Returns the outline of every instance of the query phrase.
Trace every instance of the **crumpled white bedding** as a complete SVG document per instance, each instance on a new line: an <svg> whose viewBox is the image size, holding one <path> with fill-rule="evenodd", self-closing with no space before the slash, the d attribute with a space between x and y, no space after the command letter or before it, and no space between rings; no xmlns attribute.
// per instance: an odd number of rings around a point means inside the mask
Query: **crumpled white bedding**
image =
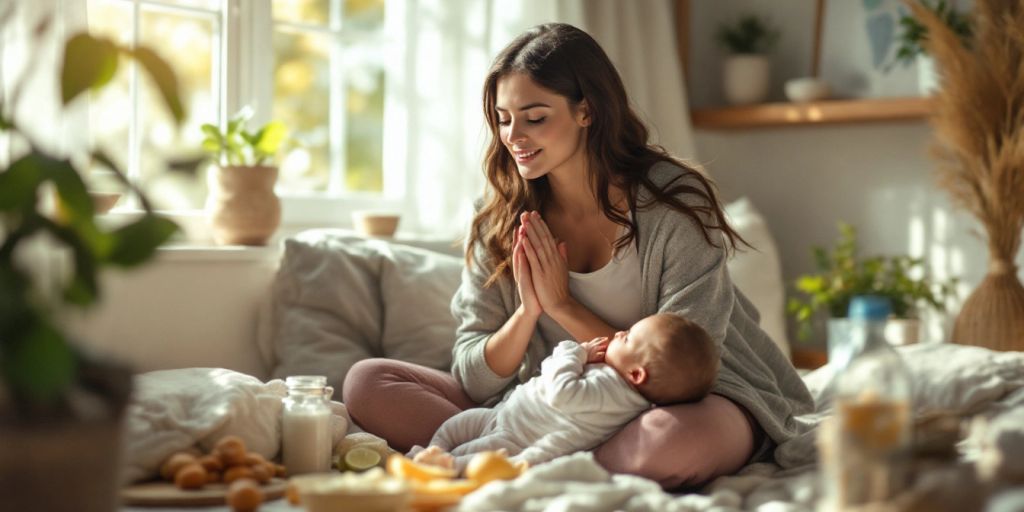
<svg viewBox="0 0 1024 512"><path fill-rule="evenodd" d="M639 511L708 511L811 512L817 499L815 426L832 411L826 386L831 372L827 366L804 378L816 399L817 411L798 418L805 432L777 449L775 457L786 457L788 470L777 464L761 463L746 466L736 475L718 478L698 494L674 495L665 492L653 481L626 475L611 475L595 463L590 453L577 453L533 468L515 481L491 483L466 497L458 510ZM191 369L154 372L137 376L135 403L131 406L127 428L127 482L154 476L160 462L169 454L197 443L206 448L224 434L239 434L253 450L272 458L279 448L279 415L285 387L279 379L265 384L244 374L218 369ZM1024 478L1024 426L1024 352L994 352L979 348L944 344L928 344L899 348L915 379L915 416L921 417L941 411L966 417L976 415L991 417L986 428L961 443L961 452L972 460L990 460L989 469ZM344 435L349 422L343 404L334 402L333 434L336 444Z"/></svg>
<svg viewBox="0 0 1024 512"><path fill-rule="evenodd" d="M171 454L195 446L207 451L222 437L229 434L241 437L248 449L269 459L276 456L280 447L282 398L288 393L285 384L280 378L264 383L257 378L229 370L212 368L190 368L148 372L135 377L133 398L128 410L125 428L125 468L122 479L125 484L155 478L162 462ZM331 402L331 428L334 445L345 436L350 422L345 406L338 402Z"/></svg>

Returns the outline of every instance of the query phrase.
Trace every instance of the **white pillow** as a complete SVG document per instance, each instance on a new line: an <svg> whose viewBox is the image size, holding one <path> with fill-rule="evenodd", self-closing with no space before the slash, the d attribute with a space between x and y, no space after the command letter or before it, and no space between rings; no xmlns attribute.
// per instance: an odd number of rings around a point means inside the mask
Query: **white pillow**
<svg viewBox="0 0 1024 512"><path fill-rule="evenodd" d="M785 290L782 276L780 260L774 239L765 221L748 198L744 197L726 205L725 212L732 228L755 249L745 248L736 252L727 265L733 282L754 305L760 313L760 326L780 348L785 355L790 356L789 342L786 333L785 308Z"/></svg>

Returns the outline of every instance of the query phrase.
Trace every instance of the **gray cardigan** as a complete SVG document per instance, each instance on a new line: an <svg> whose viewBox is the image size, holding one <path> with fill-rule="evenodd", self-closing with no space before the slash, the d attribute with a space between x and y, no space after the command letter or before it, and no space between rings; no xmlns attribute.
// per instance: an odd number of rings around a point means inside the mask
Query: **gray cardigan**
<svg viewBox="0 0 1024 512"><path fill-rule="evenodd" d="M761 425L771 440L779 445L800 433L793 416L813 411L813 400L803 382L789 361L759 326L759 314L751 302L733 285L727 270L727 254L721 233L713 230L712 235L719 247L709 246L694 221L661 203L655 203L636 212L644 316L664 311L681 314L705 328L721 350L720 371L712 392L724 396L745 407ZM453 351L452 374L472 399L485 405L492 405L514 386L527 380L537 372L541 362L560 340L547 340L535 329L518 373L505 379L494 373L484 360L484 346L491 335L499 330L520 304L512 279L502 279L489 288L483 286L492 269L481 246L477 243L474 264L463 271L462 282L452 301L451 310L459 324ZM654 165L649 171L652 182L662 187L683 172L679 167L665 162ZM637 202L642 205L650 196L642 187ZM692 204L700 199L692 195L681 195L680 199ZM762 455L767 444L759 448L757 455Z"/></svg>

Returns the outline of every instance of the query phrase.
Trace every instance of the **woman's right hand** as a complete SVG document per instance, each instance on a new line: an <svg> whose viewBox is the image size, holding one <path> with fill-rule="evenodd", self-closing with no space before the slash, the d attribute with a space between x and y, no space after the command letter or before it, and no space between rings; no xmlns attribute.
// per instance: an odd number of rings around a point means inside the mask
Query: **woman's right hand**
<svg viewBox="0 0 1024 512"><path fill-rule="evenodd" d="M513 253L512 258L513 274L524 312L532 318L536 318L540 316L542 309L534 288L532 280L532 275L525 251L523 245L523 240L526 238L525 227L521 225L515 231Z"/></svg>

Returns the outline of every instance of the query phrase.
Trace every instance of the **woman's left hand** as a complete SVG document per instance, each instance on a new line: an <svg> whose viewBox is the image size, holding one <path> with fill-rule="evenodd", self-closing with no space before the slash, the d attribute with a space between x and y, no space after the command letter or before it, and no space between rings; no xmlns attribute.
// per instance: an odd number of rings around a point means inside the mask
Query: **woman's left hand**
<svg viewBox="0 0 1024 512"><path fill-rule="evenodd" d="M556 313L570 306L574 300L570 293L568 285L569 278L567 262L567 251L566 244L555 239L537 211L522 214L521 220L526 229L527 237L522 241L529 262L534 289L543 310L549 314Z"/></svg>

